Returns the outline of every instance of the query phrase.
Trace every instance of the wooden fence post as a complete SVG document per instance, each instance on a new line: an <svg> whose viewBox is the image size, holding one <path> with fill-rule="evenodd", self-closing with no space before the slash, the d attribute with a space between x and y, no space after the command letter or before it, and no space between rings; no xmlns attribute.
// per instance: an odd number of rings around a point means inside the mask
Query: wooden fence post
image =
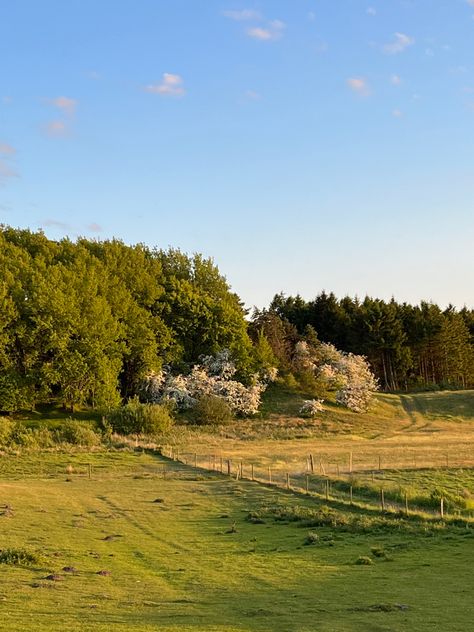
<svg viewBox="0 0 474 632"><path fill-rule="evenodd" d="M445 498L441 497L440 502L440 514L441 518L444 518L444 499Z"/></svg>
<svg viewBox="0 0 474 632"><path fill-rule="evenodd" d="M381 457L379 454L378 459L378 470L380 471L382 470L381 463Z"/></svg>
<svg viewBox="0 0 474 632"><path fill-rule="evenodd" d="M311 472L314 473L314 461L313 456L311 453L309 456L310 460L310 464Z"/></svg>
<svg viewBox="0 0 474 632"><path fill-rule="evenodd" d="M351 484L350 489L350 504L352 507L353 503L353 487Z"/></svg>
<svg viewBox="0 0 474 632"><path fill-rule="evenodd" d="M305 476L305 490L308 495L309 492L309 476L308 472Z"/></svg>
<svg viewBox="0 0 474 632"><path fill-rule="evenodd" d="M223 473L223 458L221 455L220 460L220 472Z"/></svg>
<svg viewBox="0 0 474 632"><path fill-rule="evenodd" d="M243 478L243 462L244 461L240 460L240 478Z"/></svg>
<svg viewBox="0 0 474 632"><path fill-rule="evenodd" d="M227 472L228 476L231 476L231 461L229 460L227 460Z"/></svg>
<svg viewBox="0 0 474 632"><path fill-rule="evenodd" d="M92 466L89 462L88 465L88 476L89 480L91 480L92 474Z"/></svg>
<svg viewBox="0 0 474 632"><path fill-rule="evenodd" d="M408 496L406 492L405 493L405 512L407 516L409 515L408 502Z"/></svg>
<svg viewBox="0 0 474 632"><path fill-rule="evenodd" d="M254 465L252 462L251 467L251 479L252 481L256 480L254 478Z"/></svg>
<svg viewBox="0 0 474 632"><path fill-rule="evenodd" d="M286 473L286 488L289 489L290 489L290 478L289 473Z"/></svg>
<svg viewBox="0 0 474 632"><path fill-rule="evenodd" d="M194 453L194 467L197 468L197 453Z"/></svg>
<svg viewBox="0 0 474 632"><path fill-rule="evenodd" d="M271 485L272 481L272 474L271 467L268 467L268 476L269 482Z"/></svg>
<svg viewBox="0 0 474 632"><path fill-rule="evenodd" d="M384 494L384 490L385 489L381 488L380 501L381 499L381 509L384 513L385 509L385 503Z"/></svg>
<svg viewBox="0 0 474 632"><path fill-rule="evenodd" d="M351 450L349 457L349 472L352 473L353 471L353 454Z"/></svg>
<svg viewBox="0 0 474 632"><path fill-rule="evenodd" d="M329 481L330 480L326 479L325 484L325 496L327 502L329 499Z"/></svg>

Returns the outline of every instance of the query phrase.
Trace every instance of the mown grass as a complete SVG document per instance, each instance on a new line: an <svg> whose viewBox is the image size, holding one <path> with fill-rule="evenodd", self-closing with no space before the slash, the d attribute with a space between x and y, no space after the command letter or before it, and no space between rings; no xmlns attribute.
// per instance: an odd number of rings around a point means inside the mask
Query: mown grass
<svg viewBox="0 0 474 632"><path fill-rule="evenodd" d="M3 456L0 477L0 505L10 507L9 515L1 516L1 549L30 552L38 561L30 566L3 564L0 609L3 629L11 631L136 631L283 632L358 632L390 630L417 632L429 630L464 631L471 628L474 551L471 528L440 523L435 529L421 520L406 521L402 517L384 516L359 508L327 507L319 500L253 483L198 471L143 451L50 454L34 460L31 455ZM252 514L262 517L261 522L247 519ZM88 479L88 463L92 463L92 479ZM366 557L371 563L357 561Z"/></svg>

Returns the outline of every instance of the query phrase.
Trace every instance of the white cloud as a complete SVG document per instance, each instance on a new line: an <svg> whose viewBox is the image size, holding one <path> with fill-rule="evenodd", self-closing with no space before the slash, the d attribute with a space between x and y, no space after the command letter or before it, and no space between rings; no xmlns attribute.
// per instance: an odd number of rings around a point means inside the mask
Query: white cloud
<svg viewBox="0 0 474 632"><path fill-rule="evenodd" d="M261 20L261 14L257 11L250 9L243 9L241 10L227 10L222 12L224 16L236 21Z"/></svg>
<svg viewBox="0 0 474 632"><path fill-rule="evenodd" d="M384 52L391 54L397 54L402 52L415 43L415 39L405 34L398 32L394 34L394 40L383 47Z"/></svg>
<svg viewBox="0 0 474 632"><path fill-rule="evenodd" d="M366 9L366 13L371 16L375 16L377 13L376 9L373 7L369 7Z"/></svg>
<svg viewBox="0 0 474 632"><path fill-rule="evenodd" d="M50 104L64 112L69 115L73 115L75 113L78 103L79 102L75 99L63 96L59 96L59 97L49 100Z"/></svg>
<svg viewBox="0 0 474 632"><path fill-rule="evenodd" d="M247 35L252 38L261 41L270 41L279 39L282 35L283 31L285 28L285 23L279 20L271 20L266 27L251 27L246 30Z"/></svg>
<svg viewBox="0 0 474 632"><path fill-rule="evenodd" d="M67 125L64 121L60 120L53 120L46 124L45 129L48 136L55 137L59 137L64 136L68 133L68 129Z"/></svg>
<svg viewBox="0 0 474 632"><path fill-rule="evenodd" d="M393 74L390 79L391 84L397 86L401 84L402 82L402 80L400 76L395 74Z"/></svg>
<svg viewBox="0 0 474 632"><path fill-rule="evenodd" d="M358 77L360 78L349 78L346 82L348 86L353 92L362 96L367 96L371 93L366 79Z"/></svg>
<svg viewBox="0 0 474 632"><path fill-rule="evenodd" d="M180 75L168 73L164 73L161 83L155 84L150 84L145 87L145 91L150 93L163 95L164 96L182 96L185 94L185 90L183 86L183 80Z"/></svg>

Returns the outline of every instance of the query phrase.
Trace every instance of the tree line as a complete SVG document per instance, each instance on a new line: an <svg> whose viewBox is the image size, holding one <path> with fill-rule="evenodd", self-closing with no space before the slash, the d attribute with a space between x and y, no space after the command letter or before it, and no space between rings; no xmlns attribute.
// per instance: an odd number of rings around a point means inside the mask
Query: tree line
<svg viewBox="0 0 474 632"><path fill-rule="evenodd" d="M84 404L108 409L135 395L145 375L170 364L184 371L203 355L212 354L224 348L229 349L235 359L240 378L245 381L252 372L255 359L242 304L212 261L197 254L190 257L178 250L151 249L143 245L128 246L117 240L99 242L85 239L52 241L42 233L0 226L0 412L32 409L39 404L56 400L69 409Z"/></svg>
<svg viewBox="0 0 474 632"><path fill-rule="evenodd" d="M383 390L399 390L413 388L472 388L474 384L474 311L465 307L459 310L450 305L445 310L430 302L422 302L418 305L397 302L393 299L389 301L367 297L363 300L347 297L339 299L332 293L321 292L314 300L306 301L300 296L275 295L268 310L256 313L255 320L267 321L266 332L268 337L284 340L285 336L275 334L275 318L286 324L286 339L303 334L309 327L314 330L321 341L331 343L341 350L366 356ZM272 328L267 325L273 319ZM287 328L294 328L293 334Z"/></svg>

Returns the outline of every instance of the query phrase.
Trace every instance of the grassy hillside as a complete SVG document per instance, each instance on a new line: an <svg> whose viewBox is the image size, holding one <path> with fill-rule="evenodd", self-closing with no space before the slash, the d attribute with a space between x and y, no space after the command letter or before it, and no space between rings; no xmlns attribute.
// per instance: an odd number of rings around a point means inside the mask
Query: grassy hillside
<svg viewBox="0 0 474 632"><path fill-rule="evenodd" d="M420 632L431 629L461 632L471 627L474 553L471 529L431 521L405 520L364 510L334 508L329 518L320 501L255 484L198 472L148 454L132 453L54 454L41 457L3 457L0 488L2 549L25 549L40 556L31 566L1 565L0 613L4 628L12 632L77 630L99 632L112 629L128 631L274 631L299 632L319 631L358 632L390 630ZM88 463L92 463L92 480L88 480Z"/></svg>

